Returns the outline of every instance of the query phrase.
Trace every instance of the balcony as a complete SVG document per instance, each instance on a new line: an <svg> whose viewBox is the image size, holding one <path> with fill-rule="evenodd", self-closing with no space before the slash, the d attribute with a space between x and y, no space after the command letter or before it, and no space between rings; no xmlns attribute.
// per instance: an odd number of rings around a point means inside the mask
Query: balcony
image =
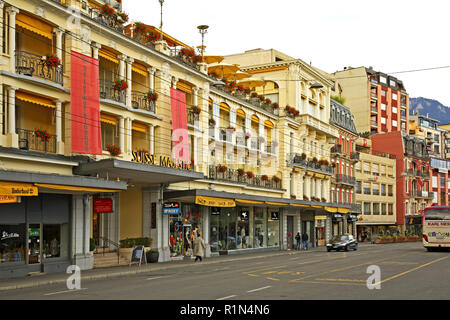
<svg viewBox="0 0 450 320"><path fill-rule="evenodd" d="M220 140L221 142L232 143L232 135L233 137L231 130L227 130L227 128L220 128L220 136L219 134Z"/></svg>
<svg viewBox="0 0 450 320"><path fill-rule="evenodd" d="M56 135L50 135L50 138L47 140L41 138L36 135L34 130L29 130L20 128L16 128L16 133L18 134L19 144L19 148L25 150L40 152L47 153L56 153L57 150L56 145Z"/></svg>
<svg viewBox="0 0 450 320"><path fill-rule="evenodd" d="M110 80L100 79L99 89L100 93L100 99L113 101L124 104L126 103L126 93L127 92L123 91L116 90L113 88L114 82Z"/></svg>
<svg viewBox="0 0 450 320"><path fill-rule="evenodd" d="M180 55L180 51L175 48L172 48L170 54L170 56L179 62L180 62L196 70L200 71L200 67L197 63L193 62L190 58Z"/></svg>
<svg viewBox="0 0 450 320"><path fill-rule="evenodd" d="M135 109L142 110L154 113L156 112L155 103L155 102L150 100L146 98L146 94L141 92L136 91L132 91L132 107Z"/></svg>
<svg viewBox="0 0 450 320"><path fill-rule="evenodd" d="M27 52L23 51L16 51L16 73L38 78L56 83L62 85L63 85L63 69L62 65L57 66L46 66L43 61L42 56Z"/></svg>
<svg viewBox="0 0 450 320"><path fill-rule="evenodd" d="M244 170L234 169L218 166L209 166L209 173L208 178L211 180L222 181L226 182L239 183L253 187L260 187L269 189L273 189L282 190L282 183L280 179L269 178L265 181L262 175L255 175L250 179Z"/></svg>
<svg viewBox="0 0 450 320"><path fill-rule="evenodd" d="M342 145L336 145L332 147L330 151L332 156L336 156L341 154L342 152Z"/></svg>
<svg viewBox="0 0 450 320"><path fill-rule="evenodd" d="M429 199L433 199L434 197L434 196L433 192L421 191L417 191L416 195L414 196L417 198Z"/></svg>
<svg viewBox="0 0 450 320"><path fill-rule="evenodd" d="M199 119L199 114L195 113L194 113L192 109L188 109L187 112L187 123L190 125L195 126L197 122L198 125Z"/></svg>
<svg viewBox="0 0 450 320"><path fill-rule="evenodd" d="M378 108L373 106L371 106L371 111L373 114L377 114L378 112Z"/></svg>
<svg viewBox="0 0 450 320"><path fill-rule="evenodd" d="M260 148L260 142L258 138L250 138L250 149L255 150L259 150Z"/></svg>
<svg viewBox="0 0 450 320"><path fill-rule="evenodd" d="M335 168L330 165L321 165L317 162L313 162L312 160L302 159L302 157L298 154L291 154L290 160L291 158L291 160L289 164L291 166L297 166L301 167L305 170L310 170L327 175L334 175L334 169Z"/></svg>
<svg viewBox="0 0 450 320"><path fill-rule="evenodd" d="M346 175L341 174L337 174L336 177L336 184L342 184L354 186L356 184L356 180L355 177L353 177Z"/></svg>
<svg viewBox="0 0 450 320"><path fill-rule="evenodd" d="M377 121L371 120L371 127L376 127L377 129L378 126Z"/></svg>
<svg viewBox="0 0 450 320"><path fill-rule="evenodd" d="M378 99L378 95L375 93L371 92L371 98L377 100Z"/></svg>
<svg viewBox="0 0 450 320"><path fill-rule="evenodd" d="M360 161L360 153L358 152L351 152L350 159L354 161Z"/></svg>

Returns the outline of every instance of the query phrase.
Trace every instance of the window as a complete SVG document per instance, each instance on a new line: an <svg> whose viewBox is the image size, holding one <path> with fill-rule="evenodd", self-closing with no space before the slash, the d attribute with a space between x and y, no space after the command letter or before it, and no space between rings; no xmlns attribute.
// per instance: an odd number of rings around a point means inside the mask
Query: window
<svg viewBox="0 0 450 320"><path fill-rule="evenodd" d="M380 213L380 204L378 203L373 203L373 215L379 215Z"/></svg>
<svg viewBox="0 0 450 320"><path fill-rule="evenodd" d="M381 110L386 111L386 106L387 108L386 104L382 103L381 104Z"/></svg>
<svg viewBox="0 0 450 320"><path fill-rule="evenodd" d="M379 82L386 84L387 84L387 80L386 77L382 76L379 76Z"/></svg>
<svg viewBox="0 0 450 320"><path fill-rule="evenodd" d="M56 258L61 257L66 257L68 254L67 250L68 248L69 234L69 230L67 222L66 224L45 224L43 227L43 255L44 259Z"/></svg>
<svg viewBox="0 0 450 320"><path fill-rule="evenodd" d="M393 215L393 204L389 203L388 206L388 215Z"/></svg>
<svg viewBox="0 0 450 320"><path fill-rule="evenodd" d="M439 153L440 152L439 149L439 145L435 145L434 147L434 151L435 153Z"/></svg>
<svg viewBox="0 0 450 320"><path fill-rule="evenodd" d="M119 139L118 134L116 130L116 125L114 125L107 123L101 122L102 147L105 152L108 144L114 144L118 145L119 143Z"/></svg>
<svg viewBox="0 0 450 320"><path fill-rule="evenodd" d="M381 206L381 215L385 215L387 214L387 210L386 210L387 208L386 203L382 203Z"/></svg>
<svg viewBox="0 0 450 320"><path fill-rule="evenodd" d="M392 87L396 87L396 82L394 80L390 80L390 86Z"/></svg>
<svg viewBox="0 0 450 320"><path fill-rule="evenodd" d="M366 215L371 215L371 203L367 202L364 202L363 205L363 214Z"/></svg>
<svg viewBox="0 0 450 320"><path fill-rule="evenodd" d="M381 194L382 196L386 196L386 185L385 184L381 184Z"/></svg>
<svg viewBox="0 0 450 320"><path fill-rule="evenodd" d="M397 107L392 107L392 113L397 114Z"/></svg>
<svg viewBox="0 0 450 320"><path fill-rule="evenodd" d="M361 188L361 181L356 181L356 186L355 184L356 192L357 194L361 194L362 189Z"/></svg>
<svg viewBox="0 0 450 320"><path fill-rule="evenodd" d="M376 183L374 183L372 187L373 188L372 190L372 194L375 195L379 195L379 185Z"/></svg>
<svg viewBox="0 0 450 320"><path fill-rule="evenodd" d="M375 176L379 176L378 164L372 163L372 174Z"/></svg>
<svg viewBox="0 0 450 320"><path fill-rule="evenodd" d="M381 92L381 96L386 97L386 90L382 90Z"/></svg>
<svg viewBox="0 0 450 320"><path fill-rule="evenodd" d="M363 184L364 194L368 195L372 194L370 192L370 183L364 182Z"/></svg>
<svg viewBox="0 0 450 320"><path fill-rule="evenodd" d="M392 100L397 100L397 94L396 93L392 93Z"/></svg>
<svg viewBox="0 0 450 320"><path fill-rule="evenodd" d="M356 172L361 172L361 164L362 163L358 162L355 164L355 168Z"/></svg>
<svg viewBox="0 0 450 320"><path fill-rule="evenodd" d="M386 167L385 165L381 165L380 168L381 169L380 174L382 176L386 176Z"/></svg>
<svg viewBox="0 0 450 320"><path fill-rule="evenodd" d="M386 118L382 117L381 118L381 124L386 124Z"/></svg>
<svg viewBox="0 0 450 320"><path fill-rule="evenodd" d="M393 127L397 127L397 125L398 125L396 120L392 120L392 125Z"/></svg>
<svg viewBox="0 0 450 320"><path fill-rule="evenodd" d="M1 224L0 227L1 244L0 251L0 265L4 263L24 261L25 259L25 246L26 238L25 231L26 229L25 224Z"/></svg>
<svg viewBox="0 0 450 320"><path fill-rule="evenodd" d="M388 196L393 196L393 185L388 185Z"/></svg>

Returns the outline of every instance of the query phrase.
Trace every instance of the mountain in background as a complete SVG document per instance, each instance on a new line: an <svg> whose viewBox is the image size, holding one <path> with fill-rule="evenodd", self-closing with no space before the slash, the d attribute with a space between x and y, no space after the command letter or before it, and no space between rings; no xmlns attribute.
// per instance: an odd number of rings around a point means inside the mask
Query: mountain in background
<svg viewBox="0 0 450 320"><path fill-rule="evenodd" d="M410 98L410 114L414 114L417 111L420 115L428 117L439 121L439 124L450 124L450 108L442 104L436 100L420 97L417 98Z"/></svg>

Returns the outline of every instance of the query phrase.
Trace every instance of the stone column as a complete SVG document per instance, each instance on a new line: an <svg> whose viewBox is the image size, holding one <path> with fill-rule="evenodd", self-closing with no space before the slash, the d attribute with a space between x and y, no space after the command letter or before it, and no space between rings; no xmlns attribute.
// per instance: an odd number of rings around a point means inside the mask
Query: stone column
<svg viewBox="0 0 450 320"><path fill-rule="evenodd" d="M121 80L125 79L126 76L125 61L127 57L124 55L120 55L117 57L119 60L119 77Z"/></svg>
<svg viewBox="0 0 450 320"><path fill-rule="evenodd" d="M6 53L4 52L4 48L5 49L3 45L4 38L3 35L3 30L4 20L5 18L3 13L4 5L4 1L0 0L0 22L1 20L0 27L0 54Z"/></svg>
<svg viewBox="0 0 450 320"><path fill-rule="evenodd" d="M151 68L147 68L149 80L149 89L150 91L154 91L155 87L155 83L154 78L155 78L156 68L152 67Z"/></svg>
<svg viewBox="0 0 450 320"><path fill-rule="evenodd" d="M126 144L126 152L128 155L131 154L132 146L132 119L130 118L126 118L126 124L127 122L125 134L127 143Z"/></svg>
<svg viewBox="0 0 450 320"><path fill-rule="evenodd" d="M63 38L64 29L60 28L61 27L57 27L52 29L56 36L56 55L60 60L62 63L63 49L62 47L63 45L62 36Z"/></svg>
<svg viewBox="0 0 450 320"><path fill-rule="evenodd" d="M4 90L3 83L0 83L0 106L3 106L3 102L8 100L4 97ZM5 125L4 121L0 121L0 137L5 134L4 130L6 130L6 123ZM0 119L3 119L3 108L0 108ZM0 2L0 6L2 6L4 2ZM1 34L1 29L0 31L0 36ZM0 37L0 42L2 41ZM1 13L1 9L0 7L0 11ZM1 54L1 50L0 48L0 52ZM1 137L0 140L1 142ZM0 24L1 26L1 22Z"/></svg>
<svg viewBox="0 0 450 320"><path fill-rule="evenodd" d="M176 89L177 87L177 83L179 79L178 78L173 76L172 79L172 88Z"/></svg>
<svg viewBox="0 0 450 320"><path fill-rule="evenodd" d="M132 65L134 61L134 59L133 58L129 58L126 60L127 66L127 80L128 86L127 91L126 104L128 108L131 108L132 96Z"/></svg>
<svg viewBox="0 0 450 320"><path fill-rule="evenodd" d="M123 154L125 151L125 121L124 117L120 117L119 120L119 146Z"/></svg>
<svg viewBox="0 0 450 320"><path fill-rule="evenodd" d="M205 257L210 257L211 255L211 248L209 243L210 239L210 224L209 207L203 206L201 206L200 208L201 214L201 216L203 220L203 234L202 236L205 242L206 247L205 252Z"/></svg>
<svg viewBox="0 0 450 320"><path fill-rule="evenodd" d="M14 73L16 72L15 58L16 44L16 16L19 12L19 9L11 6L6 9L7 12L9 16L9 44L10 66L10 71Z"/></svg>
<svg viewBox="0 0 450 320"><path fill-rule="evenodd" d="M99 51L101 48L101 44L97 43L93 43L92 46L93 52L92 56L94 57L92 58L99 59Z"/></svg>
<svg viewBox="0 0 450 320"><path fill-rule="evenodd" d="M304 193L308 198L310 201L312 196L311 193L311 176L305 175L305 177L304 178L306 183L305 184L306 190L304 190Z"/></svg>
<svg viewBox="0 0 450 320"><path fill-rule="evenodd" d="M62 107L62 101L58 100L56 103L56 113L55 117L56 117L55 121L56 123L56 143L57 153L60 154L64 154L64 143L62 139L62 122L63 118Z"/></svg>
<svg viewBox="0 0 450 320"><path fill-rule="evenodd" d="M154 131L155 127L151 124L149 126L148 124L149 140L149 152L151 155L154 154Z"/></svg>
<svg viewBox="0 0 450 320"><path fill-rule="evenodd" d="M19 148L18 141L18 136L16 132L16 119L15 96L15 92L19 89L15 87L11 87L9 88L8 89L8 129L7 134L8 146L15 148Z"/></svg>
<svg viewBox="0 0 450 320"><path fill-rule="evenodd" d="M198 100L199 88L197 87L192 87L193 104L193 106L199 107L198 106Z"/></svg>
<svg viewBox="0 0 450 320"><path fill-rule="evenodd" d="M298 178L297 187L297 193L298 195L297 199L302 200L303 200L303 195L305 194L303 188L304 178L305 174L306 173L302 172L298 174L299 180Z"/></svg>
<svg viewBox="0 0 450 320"><path fill-rule="evenodd" d="M77 265L82 270L93 269L93 256L89 253L90 240L89 242L90 232L90 197L87 195L73 195L72 202L71 240L71 244L72 264Z"/></svg>

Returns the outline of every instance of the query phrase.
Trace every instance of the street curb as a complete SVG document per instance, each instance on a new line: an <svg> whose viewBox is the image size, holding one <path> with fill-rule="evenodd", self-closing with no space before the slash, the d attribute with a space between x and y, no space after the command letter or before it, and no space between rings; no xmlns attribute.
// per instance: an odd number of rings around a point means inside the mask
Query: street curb
<svg viewBox="0 0 450 320"><path fill-rule="evenodd" d="M185 263L181 264L176 264L153 268L133 270L109 273L104 273L96 275L81 276L81 281L98 280L139 274L157 271L187 267L197 266L199 264L191 263ZM0 292L4 291L28 288L57 284L66 283L68 278L63 279L46 280L28 283L0 287ZM240 260L249 260L253 259L264 258L268 255L260 255L258 256L253 256L249 257L241 256L237 256L232 259L221 260L215 261L206 261L200 263L204 265L223 263L235 261ZM303 254L315 252L320 252L320 250L316 250L312 249L306 251L296 252L296 250L290 251L283 251L282 253L272 254L271 256L289 255L298 254Z"/></svg>

